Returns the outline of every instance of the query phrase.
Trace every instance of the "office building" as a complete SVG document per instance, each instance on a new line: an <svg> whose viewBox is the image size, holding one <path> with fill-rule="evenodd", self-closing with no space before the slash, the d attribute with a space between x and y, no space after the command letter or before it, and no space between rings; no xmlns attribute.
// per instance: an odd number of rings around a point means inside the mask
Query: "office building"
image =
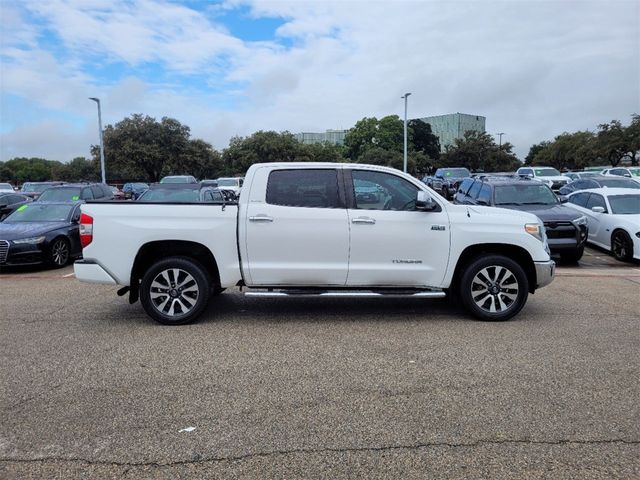
<svg viewBox="0 0 640 480"><path fill-rule="evenodd" d="M419 118L419 119L431 125L432 133L439 137L441 152L445 151L446 146L452 145L456 139L461 139L466 131L471 131L485 132L485 126L486 118L482 116L458 113L452 114L441 115Z"/></svg>

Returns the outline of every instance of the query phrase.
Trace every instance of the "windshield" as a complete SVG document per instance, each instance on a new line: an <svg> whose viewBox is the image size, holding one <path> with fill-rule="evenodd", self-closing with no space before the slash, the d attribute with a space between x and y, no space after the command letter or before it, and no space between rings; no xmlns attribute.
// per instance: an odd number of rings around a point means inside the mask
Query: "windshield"
<svg viewBox="0 0 640 480"><path fill-rule="evenodd" d="M10 184L6 183L0 183L0 189L5 190L12 190L13 192L13 188Z"/></svg>
<svg viewBox="0 0 640 480"><path fill-rule="evenodd" d="M470 177L471 175L470 171L468 169L464 168L454 168L450 169L446 169L441 171L441 176L444 177Z"/></svg>
<svg viewBox="0 0 640 480"><path fill-rule="evenodd" d="M554 168L542 168L538 169L534 169L535 171L535 175L540 177L555 176L559 176L561 175L559 171Z"/></svg>
<svg viewBox="0 0 640 480"><path fill-rule="evenodd" d="M603 187L627 188L640 189L640 184L630 179L604 179L597 182Z"/></svg>
<svg viewBox="0 0 640 480"><path fill-rule="evenodd" d="M495 187L495 205L556 205L558 201L555 195L546 185L525 184L519 185L507 185Z"/></svg>
<svg viewBox="0 0 640 480"><path fill-rule="evenodd" d="M24 205L19 208L3 221L6 223L29 222L39 222L48 221L53 222L62 221L66 221L70 212L74 207L74 205L44 204L37 202L33 202L28 205Z"/></svg>
<svg viewBox="0 0 640 480"><path fill-rule="evenodd" d="M37 184L29 183L22 186L22 192L33 193L40 193L44 191L46 189L51 187L53 185L49 184Z"/></svg>
<svg viewBox="0 0 640 480"><path fill-rule="evenodd" d="M148 190L139 197L138 201L149 202L167 203L176 202L184 202L188 203L195 202L199 202L200 198L198 190L188 189L156 189L152 190Z"/></svg>
<svg viewBox="0 0 640 480"><path fill-rule="evenodd" d="M182 176L174 176L170 177L165 177L159 182L163 184L168 183L192 183L192 181L190 177Z"/></svg>
<svg viewBox="0 0 640 480"><path fill-rule="evenodd" d="M56 187L45 190L39 198L39 201L72 201L79 200L80 196L80 187Z"/></svg>
<svg viewBox="0 0 640 480"><path fill-rule="evenodd" d="M640 215L640 194L634 194L632 195L617 195L608 197L611 208L613 214L632 215Z"/></svg>
<svg viewBox="0 0 640 480"><path fill-rule="evenodd" d="M218 186L234 186L232 187L238 186L238 179L218 179Z"/></svg>

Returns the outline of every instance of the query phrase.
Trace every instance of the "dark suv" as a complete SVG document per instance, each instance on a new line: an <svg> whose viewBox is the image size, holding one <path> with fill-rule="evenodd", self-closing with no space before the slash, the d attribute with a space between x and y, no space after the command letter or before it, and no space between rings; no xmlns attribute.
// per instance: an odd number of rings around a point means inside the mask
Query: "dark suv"
<svg viewBox="0 0 640 480"><path fill-rule="evenodd" d="M557 197L547 185L537 181L526 178L512 177L486 177L465 179L460 185L454 199L454 203L461 204L491 206L524 211L537 215L544 223L549 246L552 253L560 254L561 258L566 261L576 262L582 257L588 234L587 221L586 217L573 209L561 204Z"/></svg>
<svg viewBox="0 0 640 480"><path fill-rule="evenodd" d="M108 185L99 183L84 183L80 184L68 184L52 187L44 190L37 201L67 201L90 200L112 200L114 195L111 189Z"/></svg>
<svg viewBox="0 0 640 480"><path fill-rule="evenodd" d="M461 182L465 179L471 177L471 172L465 168L439 168L435 172L431 187L447 199L451 200L455 195Z"/></svg>

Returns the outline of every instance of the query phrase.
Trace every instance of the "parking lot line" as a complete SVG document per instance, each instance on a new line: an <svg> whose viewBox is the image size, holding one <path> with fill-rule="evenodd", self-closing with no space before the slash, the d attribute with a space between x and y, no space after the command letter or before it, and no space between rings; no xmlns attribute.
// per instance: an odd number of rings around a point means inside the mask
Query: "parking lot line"
<svg viewBox="0 0 640 480"><path fill-rule="evenodd" d="M72 272L72 273L61 276L64 278L70 277L75 275L76 274Z"/></svg>

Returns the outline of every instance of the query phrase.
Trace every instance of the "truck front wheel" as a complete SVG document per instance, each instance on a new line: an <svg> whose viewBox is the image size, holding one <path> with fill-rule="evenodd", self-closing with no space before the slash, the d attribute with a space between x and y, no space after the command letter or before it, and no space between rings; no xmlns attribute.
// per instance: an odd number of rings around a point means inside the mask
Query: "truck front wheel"
<svg viewBox="0 0 640 480"><path fill-rule="evenodd" d="M487 321L502 321L510 319L518 313L526 303L529 288L527 276L522 267L510 258L499 255L493 255L475 259L466 267L460 281L458 293L466 309L477 318Z"/></svg>
<svg viewBox="0 0 640 480"><path fill-rule="evenodd" d="M194 321L206 307L211 293L211 280L200 264L186 257L170 257L161 260L152 265L143 276L140 287L140 300L147 314L160 323L167 325L182 325Z"/></svg>

